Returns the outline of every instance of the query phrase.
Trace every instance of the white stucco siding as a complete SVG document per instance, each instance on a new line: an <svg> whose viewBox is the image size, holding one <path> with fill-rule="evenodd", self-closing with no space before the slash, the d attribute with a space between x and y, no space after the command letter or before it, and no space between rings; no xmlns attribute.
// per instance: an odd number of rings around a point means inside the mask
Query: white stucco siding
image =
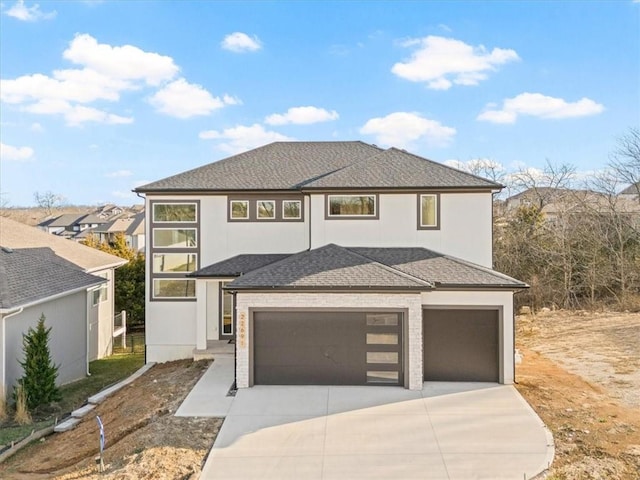
<svg viewBox="0 0 640 480"><path fill-rule="evenodd" d="M422 363L422 308L420 294L347 294L307 293L237 293L236 298L236 323L238 334L236 339L237 361L237 387L242 388L250 387L252 339L250 309L275 308L284 310L293 308L302 309L359 309L363 310L385 308L407 311L404 349L406 362L404 368L408 375L408 388L415 390L422 389L423 382Z"/></svg>
<svg viewBox="0 0 640 480"><path fill-rule="evenodd" d="M379 219L325 219L325 194L311 195L312 248L317 248L330 243L347 246L394 247L423 247L454 256L488 267L492 265L492 198L490 193L440 193L440 228L436 230L418 230L418 197L414 192L405 194L380 194L378 203Z"/></svg>
<svg viewBox="0 0 640 480"><path fill-rule="evenodd" d="M500 352L500 372L499 377L501 383L510 384L514 382L514 328L513 291L432 291L421 293L422 303L425 307L458 307L462 308L485 307L496 307L502 310L501 322L499 326Z"/></svg>
<svg viewBox="0 0 640 480"><path fill-rule="evenodd" d="M197 303L193 301L159 301L151 302L147 301L145 319L146 320L145 331L148 362L162 362L191 357L196 346L196 333Z"/></svg>
<svg viewBox="0 0 640 480"><path fill-rule="evenodd" d="M52 327L49 346L53 363L59 366L57 384L64 384L84 377L86 373L87 319L87 291L81 291L27 308L21 313L4 319L5 327L3 349L5 377L5 387L7 395L11 394L16 381L22 376L23 370L19 362L25 358L22 349L22 335L27 332L29 327L35 328L40 317L44 312L45 318L45 327Z"/></svg>
<svg viewBox="0 0 640 480"><path fill-rule="evenodd" d="M201 207L200 226L200 232L202 240L200 247L201 255L200 265L205 266L239 254L254 253L295 253L308 248L308 223L304 222L277 222L270 220L255 222L227 222L227 196L207 196L199 198Z"/></svg>

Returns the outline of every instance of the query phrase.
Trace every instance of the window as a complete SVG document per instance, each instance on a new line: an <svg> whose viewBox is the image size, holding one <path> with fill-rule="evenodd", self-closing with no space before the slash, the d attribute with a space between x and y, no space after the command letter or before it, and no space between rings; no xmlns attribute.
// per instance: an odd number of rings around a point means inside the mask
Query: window
<svg viewBox="0 0 640 480"><path fill-rule="evenodd" d="M230 203L230 217L233 219L249 219L249 201L232 200Z"/></svg>
<svg viewBox="0 0 640 480"><path fill-rule="evenodd" d="M153 228L153 246L163 248L182 248L197 247L196 228L186 229Z"/></svg>
<svg viewBox="0 0 640 480"><path fill-rule="evenodd" d="M153 258L153 273L172 272L191 272L196 270L197 258L197 254L181 253L154 253Z"/></svg>
<svg viewBox="0 0 640 480"><path fill-rule="evenodd" d="M269 201L257 201L257 219L275 219L275 212L276 214L275 205L275 201L267 200Z"/></svg>
<svg viewBox="0 0 640 480"><path fill-rule="evenodd" d="M283 219L301 219L301 200L284 200L282 208L282 215Z"/></svg>
<svg viewBox="0 0 640 480"><path fill-rule="evenodd" d="M92 291L92 306L96 306L101 303L106 301L108 298L108 284L104 283L97 289Z"/></svg>
<svg viewBox="0 0 640 480"><path fill-rule="evenodd" d="M153 294L154 298L195 298L195 280L176 278L178 279L154 279L153 284Z"/></svg>
<svg viewBox="0 0 640 480"><path fill-rule="evenodd" d="M439 229L439 196L436 194L422 194L418 196L419 208L418 229Z"/></svg>
<svg viewBox="0 0 640 480"><path fill-rule="evenodd" d="M150 247L148 270L152 286L150 294L152 300L191 301L195 300L195 280L187 277L190 272L196 271L199 267L199 201L182 201L178 200L157 202L152 200L150 204L151 217L150 226L152 242Z"/></svg>
<svg viewBox="0 0 640 480"><path fill-rule="evenodd" d="M377 210L376 205L377 195L328 195L327 198L328 217L364 217L377 218Z"/></svg>
<svg viewBox="0 0 640 480"><path fill-rule="evenodd" d="M233 329L233 295L229 291L221 289L228 282L221 282L220 287L221 291L220 316L221 321L220 330L221 338L232 338L234 332Z"/></svg>
<svg viewBox="0 0 640 480"><path fill-rule="evenodd" d="M153 223L165 223L188 222L196 222L197 208L195 203L155 203L153 206Z"/></svg>

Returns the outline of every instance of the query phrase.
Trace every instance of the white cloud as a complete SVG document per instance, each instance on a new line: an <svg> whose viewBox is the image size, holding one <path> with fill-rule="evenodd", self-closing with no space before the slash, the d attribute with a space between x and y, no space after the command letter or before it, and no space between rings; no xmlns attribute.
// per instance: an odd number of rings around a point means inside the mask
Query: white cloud
<svg viewBox="0 0 640 480"><path fill-rule="evenodd" d="M15 4L9 9L4 12L7 16L15 18L22 21L27 21L34 22L40 20L45 20L54 18L57 13L56 11L46 12L42 12L39 5L35 4L31 7L27 7L24 2L24 0L17 0Z"/></svg>
<svg viewBox="0 0 640 480"><path fill-rule="evenodd" d="M514 50L498 48L488 51L483 45L473 46L459 40L437 36L428 36L421 39L411 39L404 41L401 45L405 47L413 47L418 46L408 61L394 64L391 70L397 76L415 82L426 82L428 88L439 90L449 89L453 84L464 85L476 85L481 81L486 79L488 72L496 70L497 66L520 59Z"/></svg>
<svg viewBox="0 0 640 480"><path fill-rule="evenodd" d="M64 51L63 57L72 62L89 68L112 79L127 80L143 80L149 85L158 85L163 81L170 80L179 72L179 68L171 57L144 51L132 45L114 46L106 44L99 44L96 39L87 34L77 34L71 43L68 49Z"/></svg>
<svg viewBox="0 0 640 480"><path fill-rule="evenodd" d="M385 117L373 118L367 121L365 125L360 129L360 133L375 136L377 142L383 145L407 148L419 141L423 141L432 146L445 146L450 143L456 132L455 128L444 126L437 121L425 118L416 113L406 112L394 112Z"/></svg>
<svg viewBox="0 0 640 480"><path fill-rule="evenodd" d="M111 178L115 178L128 177L133 175L133 172L129 170L123 169L124 170L119 170L105 174L105 177Z"/></svg>
<svg viewBox="0 0 640 480"><path fill-rule="evenodd" d="M233 52L240 53L257 51L263 47L257 36L250 36L241 32L235 32L226 36L221 43L222 48Z"/></svg>
<svg viewBox="0 0 640 480"><path fill-rule="evenodd" d="M3 161L26 161L32 158L34 154L34 150L30 147L17 147L5 144L0 142L0 159Z"/></svg>
<svg viewBox="0 0 640 480"><path fill-rule="evenodd" d="M23 110L32 113L39 114L52 115L59 114L63 115L66 121L69 126L78 126L85 122L94 122L108 124L129 124L133 122L133 118L129 117L124 117L117 115L108 113L98 109L81 105L73 105L63 100L52 99L45 99L36 103L24 107Z"/></svg>
<svg viewBox="0 0 640 480"><path fill-rule="evenodd" d="M209 115L212 111L223 107L228 104L237 104L238 100L225 94L222 99L213 96L205 89L199 85L188 83L185 79L181 78L170 83L156 93L149 99L149 103L155 107L157 111L172 116L183 119L200 115Z"/></svg>
<svg viewBox="0 0 640 480"><path fill-rule="evenodd" d="M30 130L37 133L40 133L44 131L44 129L40 123L35 122L30 126Z"/></svg>
<svg viewBox="0 0 640 480"><path fill-rule="evenodd" d="M265 123L272 125L299 124L310 124L329 121L338 119L339 115L335 110L331 111L312 106L290 107L285 114L274 114L270 115L265 118Z"/></svg>
<svg viewBox="0 0 640 480"><path fill-rule="evenodd" d="M206 139L223 140L218 144L217 148L227 153L233 154L242 152L269 143L277 141L289 141L294 139L276 132L265 130L263 126L257 123L250 126L244 126L240 125L220 131L212 130L204 131L199 134L199 138Z"/></svg>
<svg viewBox="0 0 640 480"><path fill-rule="evenodd" d="M543 95L539 93L527 93L526 92L512 98L504 99L502 109L490 109L494 107L488 105L488 109L477 116L477 120L486 121L494 123L514 123L517 119L518 115L527 115L545 119L559 119L595 115L604 111L604 106L588 98L583 98L575 102L568 102L561 98L557 98Z"/></svg>

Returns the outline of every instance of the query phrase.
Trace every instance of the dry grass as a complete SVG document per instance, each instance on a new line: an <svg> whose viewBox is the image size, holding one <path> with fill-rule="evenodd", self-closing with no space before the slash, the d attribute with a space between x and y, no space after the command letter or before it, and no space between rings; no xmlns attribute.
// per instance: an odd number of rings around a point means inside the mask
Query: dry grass
<svg viewBox="0 0 640 480"><path fill-rule="evenodd" d="M26 394L22 385L20 383L16 388L16 411L14 419L20 425L26 425L32 423L32 418L27 407L27 403Z"/></svg>
<svg viewBox="0 0 640 480"><path fill-rule="evenodd" d="M0 387L0 424L6 421L8 417L6 399L4 390Z"/></svg>

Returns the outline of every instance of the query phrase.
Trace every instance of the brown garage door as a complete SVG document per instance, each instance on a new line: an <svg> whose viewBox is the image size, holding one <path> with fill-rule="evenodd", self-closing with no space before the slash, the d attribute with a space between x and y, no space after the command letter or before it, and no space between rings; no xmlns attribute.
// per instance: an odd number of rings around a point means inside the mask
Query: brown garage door
<svg viewBox="0 0 640 480"><path fill-rule="evenodd" d="M472 381L497 382L499 377L498 341L499 337L498 322L498 310L426 309L423 313L424 350L424 379L436 381Z"/></svg>
<svg viewBox="0 0 640 480"><path fill-rule="evenodd" d="M401 313L373 312L270 312L254 312L253 318L254 370L254 384L297 385L349 385L382 384L397 385L403 383L402 366L402 317Z"/></svg>

